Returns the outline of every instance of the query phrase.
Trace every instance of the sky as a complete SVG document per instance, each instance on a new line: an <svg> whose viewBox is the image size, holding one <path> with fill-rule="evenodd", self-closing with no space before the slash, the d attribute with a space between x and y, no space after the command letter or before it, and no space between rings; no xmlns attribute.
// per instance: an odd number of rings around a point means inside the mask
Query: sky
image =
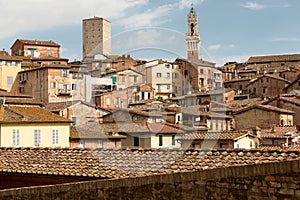
<svg viewBox="0 0 300 200"><path fill-rule="evenodd" d="M203 59L213 62L220 66L230 61L245 62L250 56L300 53L300 28L299 24L300 14L299 10L300 6L300 0L175 0L66 0L62 1L54 0L0 0L0 47L9 50L16 39L45 40L53 40L61 45L61 57L68 58L72 61L82 59L82 19L94 17L103 17L111 22L112 55L130 54L134 58L150 60L158 58L173 61L178 57L185 58L186 54L185 34L187 33L187 15L193 3L199 19L199 30L201 38L201 47L200 54Z"/></svg>

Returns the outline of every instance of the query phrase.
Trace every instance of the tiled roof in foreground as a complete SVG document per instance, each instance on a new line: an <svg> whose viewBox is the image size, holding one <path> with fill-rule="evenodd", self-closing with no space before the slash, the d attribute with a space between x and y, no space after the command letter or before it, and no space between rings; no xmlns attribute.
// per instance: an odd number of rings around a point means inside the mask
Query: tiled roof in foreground
<svg viewBox="0 0 300 200"><path fill-rule="evenodd" d="M39 148L0 148L0 173L18 173L48 175L73 176L84 177L115 178L147 176L158 174L164 174L182 172L187 172L217 168L224 167L276 162L287 160L293 160L300 159L300 153L299 149L294 151L285 151L283 152L279 150L269 151L253 150L249 151L241 150L215 151L208 152L193 150L166 150L144 149L102 150L98 149L94 150L80 149L61 149Z"/></svg>

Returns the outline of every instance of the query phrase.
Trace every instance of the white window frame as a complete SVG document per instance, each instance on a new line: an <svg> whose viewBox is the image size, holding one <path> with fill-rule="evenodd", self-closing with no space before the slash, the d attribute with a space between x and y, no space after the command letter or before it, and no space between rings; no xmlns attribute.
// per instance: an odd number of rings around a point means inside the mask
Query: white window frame
<svg viewBox="0 0 300 200"><path fill-rule="evenodd" d="M98 140L98 148L103 148L103 140Z"/></svg>
<svg viewBox="0 0 300 200"><path fill-rule="evenodd" d="M34 132L34 146L40 146L41 144L41 130L39 129L35 129Z"/></svg>
<svg viewBox="0 0 300 200"><path fill-rule="evenodd" d="M15 146L19 146L20 144L20 136L19 129L13 129L12 132L12 145Z"/></svg>
<svg viewBox="0 0 300 200"><path fill-rule="evenodd" d="M78 147L83 148L84 148L85 144L84 140L79 140Z"/></svg>
<svg viewBox="0 0 300 200"><path fill-rule="evenodd" d="M13 81L14 83L13 76L7 76L7 87L10 88L13 86Z"/></svg>
<svg viewBox="0 0 300 200"><path fill-rule="evenodd" d="M57 129L53 129L52 132L52 143L53 145L57 145L59 141L58 134L59 136L59 133Z"/></svg>
<svg viewBox="0 0 300 200"><path fill-rule="evenodd" d="M61 72L61 77L68 77L68 70L66 69L62 69Z"/></svg>
<svg viewBox="0 0 300 200"><path fill-rule="evenodd" d="M110 98L106 98L106 104L107 106L110 105Z"/></svg>

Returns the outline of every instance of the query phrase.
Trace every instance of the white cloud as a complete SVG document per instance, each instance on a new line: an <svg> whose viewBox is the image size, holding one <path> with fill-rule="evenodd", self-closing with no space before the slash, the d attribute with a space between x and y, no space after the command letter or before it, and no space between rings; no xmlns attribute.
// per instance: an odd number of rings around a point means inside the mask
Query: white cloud
<svg viewBox="0 0 300 200"><path fill-rule="evenodd" d="M252 10L261 10L265 9L265 6L264 5L252 2L247 2L243 5L242 6L242 7Z"/></svg>
<svg viewBox="0 0 300 200"><path fill-rule="evenodd" d="M112 37L112 48L115 54L127 54L131 52L137 51L142 52L151 49L152 52L157 52L156 56L159 57L161 51L170 54L177 55L177 57L182 57L182 55L185 55L186 44L185 41L185 34L170 29L155 27L146 27L148 28L131 29L118 34Z"/></svg>
<svg viewBox="0 0 300 200"><path fill-rule="evenodd" d="M213 50L211 51L216 50L217 50L221 48L223 46L219 44L214 44L216 45L210 45L208 48L208 50Z"/></svg>
<svg viewBox="0 0 300 200"><path fill-rule="evenodd" d="M129 28L133 28L149 26L158 26L167 22L169 22L169 20L162 20L161 18L168 15L174 8L175 6L175 4L168 4L159 7L153 10L148 10L142 13L131 15L130 17L119 20L116 24L123 26L128 29Z"/></svg>
<svg viewBox="0 0 300 200"><path fill-rule="evenodd" d="M51 28L56 26L60 26L68 24L76 24L81 23L82 19L97 16L105 18L109 20L119 18L124 16L127 9L141 5L147 4L149 0L115 0L111 1L101 0L74 0L70 1L66 0L65 1L53 0L15 0L13 1L0 1L1 12L0 13L0 24L2 28L0 38L1 39L14 36L23 32L39 30Z"/></svg>
<svg viewBox="0 0 300 200"><path fill-rule="evenodd" d="M277 42L300 42L300 37L276 37L272 39L272 41Z"/></svg>
<svg viewBox="0 0 300 200"><path fill-rule="evenodd" d="M233 48L237 47L233 44L228 45L229 48Z"/></svg>
<svg viewBox="0 0 300 200"><path fill-rule="evenodd" d="M242 7L252 10L257 10L255 11L262 10L263 10L267 8L287 8L291 6L288 4L271 5L265 5L254 2L246 2L245 4L241 5Z"/></svg>
<svg viewBox="0 0 300 200"><path fill-rule="evenodd" d="M179 8L182 9L187 8L191 8L192 3L194 6L200 5L206 0L180 0L179 4Z"/></svg>
<svg viewBox="0 0 300 200"><path fill-rule="evenodd" d="M137 31L134 35L134 37L129 38L129 39L126 46L130 48L136 48L154 46L158 44L156 43L159 43L161 36L160 32L152 29L148 29L150 30L143 30Z"/></svg>

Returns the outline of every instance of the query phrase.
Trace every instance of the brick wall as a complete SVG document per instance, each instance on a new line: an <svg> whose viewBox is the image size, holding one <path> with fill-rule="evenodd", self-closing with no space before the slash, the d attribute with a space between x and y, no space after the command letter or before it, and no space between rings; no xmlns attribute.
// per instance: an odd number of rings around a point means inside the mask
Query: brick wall
<svg viewBox="0 0 300 200"><path fill-rule="evenodd" d="M51 186L43 186L28 188L4 190L0 191L0 199L137 199L141 200L146 199L217 199L215 200L233 199L300 199L300 160L285 161L274 163L267 163L259 165L252 165L236 167L222 168L184 173L159 175L155 176L108 180L63 184Z"/></svg>

